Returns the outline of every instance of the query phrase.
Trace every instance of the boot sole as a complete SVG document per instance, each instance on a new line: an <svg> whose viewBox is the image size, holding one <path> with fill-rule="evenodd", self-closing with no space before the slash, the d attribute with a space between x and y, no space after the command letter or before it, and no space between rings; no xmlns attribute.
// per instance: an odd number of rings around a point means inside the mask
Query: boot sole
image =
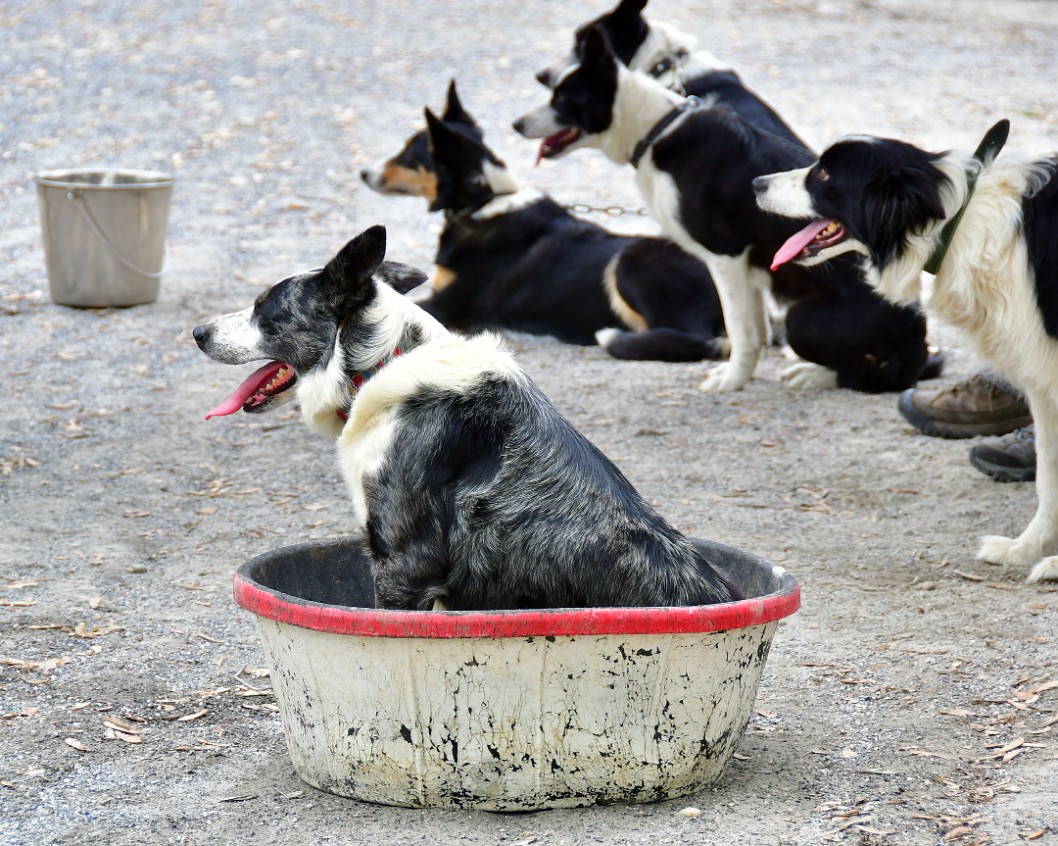
<svg viewBox="0 0 1058 846"><path fill-rule="evenodd" d="M1019 417L978 423L959 423L935 420L922 412L913 405L911 399L912 388L901 393L898 403L898 410L905 420L924 434L945 439L965 439L979 436L996 435L1003 435L1031 424L1032 420L1031 414Z"/></svg>
<svg viewBox="0 0 1058 846"><path fill-rule="evenodd" d="M1010 467L990 462L978 457L971 448L969 459L972 466L979 471L1000 482L1031 482L1036 480L1036 467Z"/></svg>

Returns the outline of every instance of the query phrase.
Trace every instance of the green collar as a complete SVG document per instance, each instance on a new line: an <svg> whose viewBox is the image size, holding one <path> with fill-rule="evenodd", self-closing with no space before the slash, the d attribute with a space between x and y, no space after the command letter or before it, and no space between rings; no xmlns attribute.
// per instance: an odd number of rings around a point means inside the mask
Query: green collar
<svg viewBox="0 0 1058 846"><path fill-rule="evenodd" d="M998 122L987 132L974 153L973 158L980 162L982 167L967 174L967 195L961 207L943 228L940 240L923 268L929 273L936 274L939 270L953 236L972 197L980 171L992 163L1005 144L1009 133L1010 123L1006 118Z"/></svg>

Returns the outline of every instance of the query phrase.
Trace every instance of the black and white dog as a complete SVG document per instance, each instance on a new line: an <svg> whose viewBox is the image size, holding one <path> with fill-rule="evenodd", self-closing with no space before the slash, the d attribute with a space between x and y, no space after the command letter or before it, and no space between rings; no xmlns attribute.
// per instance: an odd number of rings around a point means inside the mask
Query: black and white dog
<svg viewBox="0 0 1058 846"><path fill-rule="evenodd" d="M723 104L730 107L749 123L789 143L807 149L804 143L772 108L754 92L745 86L733 68L707 51L696 49L696 39L669 24L645 18L642 14L648 0L620 0L616 8L576 28L572 52L538 72L535 77L548 88L554 88L563 76L576 65L588 32L595 26L603 30L618 60L631 70L644 72L677 93L695 96L706 102Z"/></svg>
<svg viewBox="0 0 1058 846"><path fill-rule="evenodd" d="M584 33L579 64L565 73L553 90L550 103L519 118L514 128L526 137L542 138L541 155L551 159L581 147L597 147L615 162L636 165L636 182L647 205L667 236L707 264L720 295L731 349L730 361L714 366L701 386L705 391L739 390L751 378L768 335L765 291L790 304L785 325L788 344L802 361L787 368L782 376L794 388L843 387L872 392L904 389L940 368L927 354L925 317L915 305L897 306L887 303L866 284L855 260L839 260L823 271L798 267L768 268L775 251L798 226L757 209L751 182L758 175L807 164L813 157L805 150L751 124L729 106L684 99L641 72L631 71L616 60L604 31L596 26Z"/></svg>
<svg viewBox="0 0 1058 846"><path fill-rule="evenodd" d="M519 186L502 161L484 144L481 129L461 104L453 81L441 119L426 111L427 127L412 136L397 155L360 173L366 185L384 194L424 196L432 209L445 214L430 297L417 303L449 328L463 330L487 328L548 335L570 344L601 344L611 355L622 359L682 361L723 358L726 354L722 309L707 268L667 239L620 236L572 215L544 193Z"/></svg>
<svg viewBox="0 0 1058 846"><path fill-rule="evenodd" d="M915 302L920 294L922 269L937 273L929 308L963 331L982 357L991 361L1025 392L1031 408L1036 431L1038 512L1018 539L986 536L977 557L990 562L1032 567L1028 581L1058 580L1058 157L1031 161L1008 156L996 162L986 143L976 156L957 153L930 153L898 140L854 136L833 145L811 166L758 179L755 184L761 208L779 215L813 219L777 252L774 263L817 264L851 252L865 265L869 281L883 295L897 304Z"/></svg>
<svg viewBox="0 0 1058 846"><path fill-rule="evenodd" d="M214 412L265 411L296 392L306 424L337 442L339 465L351 495L358 524L365 529L379 607L415 610L694 605L731 601L741 597L689 541L652 510L617 469L557 412L492 334L467 338L451 333L387 283L406 286L422 276L384 261L385 229L375 226L348 243L324 268L289 277L261 296L253 306L194 329L195 341L208 356L228 364L273 359Z"/></svg>

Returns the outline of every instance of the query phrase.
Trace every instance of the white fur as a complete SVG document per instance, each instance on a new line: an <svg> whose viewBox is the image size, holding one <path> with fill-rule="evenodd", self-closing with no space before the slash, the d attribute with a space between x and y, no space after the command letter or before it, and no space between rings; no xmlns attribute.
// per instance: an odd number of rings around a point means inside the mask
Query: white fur
<svg viewBox="0 0 1058 846"><path fill-rule="evenodd" d="M264 354L260 351L262 336L252 319L253 315L253 306L240 311L221 316L212 322L211 343L218 352L217 358L223 357L231 363L246 363L264 358Z"/></svg>
<svg viewBox="0 0 1058 846"><path fill-rule="evenodd" d="M355 516L360 527L366 525L368 516L364 485L380 468L393 443L397 428L397 413L402 404L428 386L456 393L466 392L490 374L512 379L525 378L498 336L484 333L472 338L450 335L441 336L391 361L359 390L349 412L349 417L338 439L338 463L353 502Z"/></svg>
<svg viewBox="0 0 1058 846"><path fill-rule="evenodd" d="M385 284L377 284L378 295L364 312L364 320L374 326L373 344L357 343L358 357L348 362L352 367L359 370L370 368L390 354L399 345L401 338L409 324L417 325L427 340L448 336L448 332L437 320L418 307L404 296Z"/></svg>
<svg viewBox="0 0 1058 846"><path fill-rule="evenodd" d="M556 113L549 103L528 112L517 120L518 130L524 137L533 139L540 138L545 138L566 128L563 124L558 121Z"/></svg>
<svg viewBox="0 0 1058 846"><path fill-rule="evenodd" d="M674 108L683 102L683 98L662 88L653 80L642 74L631 72L618 62L617 67L618 77L616 94L612 109L612 123L605 132L591 136L586 135L577 143L598 148L613 161L619 164L627 164L639 142ZM674 130L684 120L682 116L671 123L661 135L658 140ZM639 167L651 154L649 150L641 161Z"/></svg>
<svg viewBox="0 0 1058 846"><path fill-rule="evenodd" d="M812 168L803 168L761 177L766 187L757 194L757 204L762 210L787 217L796 218L814 218L818 215L805 188L807 178Z"/></svg>
<svg viewBox="0 0 1058 846"><path fill-rule="evenodd" d="M782 371L781 378L788 387L794 390L816 390L833 389L838 387L837 372L818 364L802 360L788 366Z"/></svg>
<svg viewBox="0 0 1058 846"><path fill-rule="evenodd" d="M341 346L337 344L326 369L316 369L300 377L295 387L299 401L302 419L310 429L328 438L337 438L343 428L343 422L336 411L345 407L349 399L347 379L343 371L344 357Z"/></svg>
<svg viewBox="0 0 1058 846"><path fill-rule="evenodd" d="M366 369L389 357L398 345L407 325L412 323L418 326L425 340L447 336L447 330L436 320L386 284L378 284L376 301L367 309L367 319L376 323L375 345L362 345L362 352L356 360L346 363L340 336L336 340L334 350L326 368L305 374L299 378L296 388L303 420L310 429L328 438L337 438L343 430L343 422L336 412L345 408L349 401L349 391L344 368L347 364L355 370Z"/></svg>
<svg viewBox="0 0 1058 846"><path fill-rule="evenodd" d="M482 168L486 183L493 193L500 195L509 195L519 191L519 187L517 181L505 166L497 165L486 159L483 163Z"/></svg>
<svg viewBox="0 0 1058 846"><path fill-rule="evenodd" d="M968 191L967 170L977 164L972 158L950 153L935 164L949 179L941 197L946 219L936 221L922 231L909 235L906 248L896 260L880 270L867 263L867 281L889 300L901 304L914 304L920 302L922 291L921 271L933 252L947 219L955 215L964 202ZM960 243L972 253L977 249L965 239L968 232L980 228L980 224L965 227L974 218L979 216L980 206L972 215L968 208L949 247L942 273L950 272L953 262L958 263L963 260L955 257ZM933 304L932 309L946 316L946 309ZM986 187L984 194L975 194L975 204L989 192ZM998 163L989 170L1005 166ZM1001 235L1005 239L1010 238L1008 232ZM1016 212L1020 220L1020 205ZM988 181L983 173L982 182ZM979 183L978 190L985 186ZM985 229L990 224L986 220Z"/></svg>
<svg viewBox="0 0 1058 846"><path fill-rule="evenodd" d="M543 193L537 189L527 188L510 193L506 193L496 197L471 216L477 219L486 219L499 216L513 212L529 206L543 198Z"/></svg>

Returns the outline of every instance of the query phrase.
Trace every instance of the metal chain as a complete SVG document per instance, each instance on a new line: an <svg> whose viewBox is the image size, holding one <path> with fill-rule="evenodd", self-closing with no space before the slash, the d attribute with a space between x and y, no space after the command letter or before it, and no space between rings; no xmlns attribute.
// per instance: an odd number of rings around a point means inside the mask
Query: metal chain
<svg viewBox="0 0 1058 846"><path fill-rule="evenodd" d="M680 96L688 96L684 84L683 76L684 64L687 58L687 53L677 53L675 59L673 67L673 81L670 89Z"/></svg>
<svg viewBox="0 0 1058 846"><path fill-rule="evenodd" d="M646 208L630 209L615 205L605 206L596 206L586 203L573 203L571 204L563 204L562 208L575 214L582 214L597 213L604 214L611 217L618 217L627 215L632 216L651 217L650 213Z"/></svg>

